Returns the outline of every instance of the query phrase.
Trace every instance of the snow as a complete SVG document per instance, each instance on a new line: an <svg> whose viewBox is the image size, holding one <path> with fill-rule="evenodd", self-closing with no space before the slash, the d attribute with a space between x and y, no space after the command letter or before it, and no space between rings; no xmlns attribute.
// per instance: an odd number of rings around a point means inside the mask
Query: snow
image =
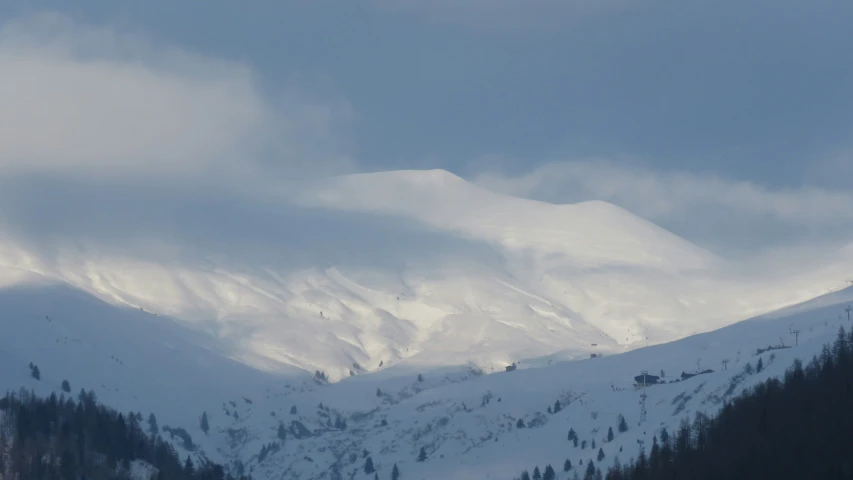
<svg viewBox="0 0 853 480"><path fill-rule="evenodd" d="M217 349L215 340L163 317L111 305L64 286L41 286L6 290L0 296L4 328L0 343L0 389L33 388L38 394L60 393L61 380L68 379L75 394L81 388L94 390L100 400L121 410L156 414L160 427L184 428L199 448L189 453L176 441L180 451L232 465L239 460L259 479L285 478L320 479L338 461L343 474L361 478L362 450L367 449L382 477L397 463L407 479L511 478L522 470L552 464L558 471L567 457L575 464L595 458L597 450L573 448L565 437L572 427L582 440L596 441L606 454L603 466L609 466L617 454L622 462L637 454L640 440L648 445L664 426L672 432L681 419L698 411L714 413L726 399L759 381L782 374L796 357L807 361L836 336L839 326L851 327L843 309L853 301L853 287L798 306L669 343L600 358L566 361L562 352L542 359L523 360L515 372L490 374L471 366L451 367L404 364L322 386L299 371L269 374L228 359L228 352ZM708 368L716 371L680 382L647 387L647 420L640 425L639 392L632 387L633 377L645 369L654 375L665 370L665 380ZM257 462L261 447L275 441L279 421L288 426L296 419L314 433L305 439L288 438L280 450ZM757 366L757 349L782 343L789 348L762 353L765 371L738 378L747 362ZM345 432L325 426L339 415L348 422ZM212 427L208 436L201 431L198 419L206 411ZM29 376L28 362L38 364L42 376L39 382ZM624 414L630 431L617 433L617 417ZM565 407L555 415L546 411L558 398ZM422 446L430 457L423 464L414 460ZM612 443L605 442L608 426L617 436ZM529 426L521 430L515 427L519 417ZM722 369L722 360L730 360L727 371ZM798 342L792 331L800 330ZM297 415L288 413L296 405Z"/></svg>
<svg viewBox="0 0 853 480"><path fill-rule="evenodd" d="M246 233L223 232L223 239L195 236L137 234L125 244L112 244L94 234L68 234L42 245L8 231L0 235L0 285L9 287L49 281L72 286L110 303L170 317L195 330L209 334L238 361L270 373L296 367L309 372L324 370L334 382L347 377L354 362L371 372L404 362L447 367L473 361L486 370L499 369L515 360L540 356L568 349L578 358L594 352L615 353L678 339L801 302L846 285L853 249L791 272L766 261L756 265L730 262L604 201L556 205L496 194L442 170L385 172L338 177L314 183L273 203L240 212ZM201 224L190 209L169 226L179 230L182 224ZM252 238L238 250L227 247L236 238ZM204 232L228 227L204 224ZM282 230L270 230L269 224L282 224Z"/></svg>
<svg viewBox="0 0 853 480"><path fill-rule="evenodd" d="M732 263L603 201L553 205L492 193L444 171L408 171L346 176L313 184L280 202L300 215L258 219L282 223L294 230L286 237L258 235L255 250L219 250L206 243L181 243L181 236L142 239L130 245L113 245L95 237L54 239L48 249L5 231L0 239L0 389L34 388L38 394L60 393L61 381L69 379L73 393L92 388L103 402L124 411L154 412L161 427L185 428L198 448L191 454L254 469L255 478L324 478L335 463L347 476L363 464L362 449L368 449L382 478L397 461L405 478L511 478L526 468L593 458L597 452L571 448L566 438L569 427L599 444L619 413L627 417L632 429L604 447L608 466L621 445L624 462L663 425L674 427L687 413L716 410L734 378L759 347L794 342L792 329L800 329L799 346L763 354L766 371L742 379L729 394L783 371L795 357L809 359L847 321L842 307L853 299L848 281L853 249L827 254L826 261L777 266L767 259ZM705 367L718 372L648 389L648 421L638 426L639 399L630 382L642 370L667 372L667 379ZM289 427L295 419L316 433L305 439L288 439L282 449L257 462L261 447L275 441L279 421ZM308 227L299 217L325 218L340 231ZM571 403L556 415L545 412L558 398ZM198 428L201 412L207 412L212 430L206 435ZM346 432L327 427L339 414L348 422ZM333 384L311 379L314 370L325 370ZM29 361L40 366L41 381L29 377ZM420 464L413 459L424 446L430 459ZM516 430L517 419L541 426ZM511 362L520 362L517 372L502 373ZM720 372L722 359L729 359L729 371Z"/></svg>

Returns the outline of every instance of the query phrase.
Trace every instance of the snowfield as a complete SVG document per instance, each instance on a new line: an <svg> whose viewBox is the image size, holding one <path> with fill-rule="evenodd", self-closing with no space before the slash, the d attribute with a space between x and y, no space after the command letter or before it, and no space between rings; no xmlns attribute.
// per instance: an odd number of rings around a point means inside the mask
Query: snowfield
<svg viewBox="0 0 853 480"><path fill-rule="evenodd" d="M568 458L577 469L591 460L606 468L617 458L625 462L664 428L672 432L681 420L699 411L713 413L728 399L761 380L782 374L795 358L807 361L835 338L839 327L851 328L844 308L853 301L853 287L792 308L677 341L610 356L569 361L537 359L521 362L516 371L489 374L472 365L464 368L401 365L328 385L296 370L289 374L265 374L232 360L199 335L164 318L109 305L63 286L6 290L0 297L0 307L4 313L4 334L0 342L0 378L5 389L29 388L43 395L61 392L62 380L68 379L75 393L81 388L94 390L100 400L122 410L156 414L162 436L168 428L186 430L190 444L177 435L173 440L179 451L240 468L259 479L301 479L342 478L373 478L364 474L365 450L383 479L396 463L405 479L513 478L523 470L552 465L563 479L562 466ZM646 420L641 422L641 391L633 388L633 377L645 370L669 383L647 387ZM198 422L203 412L207 412L211 430L205 435ZM30 377L29 361L40 367L41 380ZM577 448L567 439L569 428L576 432L580 443ZM618 415L626 417L628 431L618 432ZM710 369L714 371L679 381L682 375ZM613 442L606 441L609 427L615 432ZM279 424L286 430L285 440L279 439ZM427 460L416 461L422 447ZM597 463L599 447L606 457ZM757 373L759 358L765 369ZM748 363L754 373L744 373Z"/></svg>
<svg viewBox="0 0 853 480"><path fill-rule="evenodd" d="M138 227L119 243L96 237L54 236L36 242L11 230L0 232L0 388L59 394L66 379L75 395L81 388L95 391L100 401L117 409L156 415L159 431L183 453L220 462L259 479L374 478L363 471L367 453L382 479L396 462L404 479L514 478L523 471L552 464L561 479L566 458L581 471L603 451L602 467L630 459L664 427L672 431L686 415L716 411L725 399L770 376L781 374L795 358L808 359L834 338L840 325L850 328L845 309L853 300L849 279L853 248L827 255L827 260L785 270L769 261L729 262L613 205L600 202L554 205L494 194L443 171L360 174L327 180L281 195L280 202L216 216L213 224L202 224L196 209L176 204L173 222L195 225L200 234L171 236ZM645 421L632 379L645 370L668 383L647 388ZM682 375L710 370L714 371L671 384ZM211 430L202 432L199 419L206 412ZM627 419L628 431L617 431L619 414ZM744 374L747 363L755 370L760 356L764 370ZM578 447L567 439L570 427L578 434ZM32 377L29 363L39 366L40 380ZM502 371L516 361L517 371Z"/></svg>

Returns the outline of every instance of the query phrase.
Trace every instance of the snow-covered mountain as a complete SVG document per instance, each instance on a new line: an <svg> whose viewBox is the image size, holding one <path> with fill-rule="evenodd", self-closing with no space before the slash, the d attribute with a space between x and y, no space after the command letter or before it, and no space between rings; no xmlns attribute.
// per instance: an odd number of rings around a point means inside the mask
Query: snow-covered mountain
<svg viewBox="0 0 853 480"><path fill-rule="evenodd" d="M69 380L73 393L85 388L116 409L156 414L162 435L172 439L180 451L252 471L255 478L362 478L365 451L384 478L396 462L406 478L511 478L525 468L594 459L593 439L610 463L616 454L625 461L662 426L673 426L688 412L715 410L724 400L754 382L783 371L794 357L808 358L835 335L853 291L845 289L852 252L833 252L832 261L781 271L766 263L734 264L602 201L558 206L495 194L443 171L363 174L324 180L270 197L243 199L240 207L203 203L217 212L206 217L193 201L176 202L165 225L144 217L117 224L129 234L110 239L76 230L34 238L4 229L0 250L0 389L31 388L42 394L61 393L62 380ZM641 421L633 377L643 370L666 373L665 379L710 368L716 372L648 389L646 422ZM761 347L797 344L762 354L767 369L759 374L741 373ZM606 443L607 428L615 426L619 414L627 418L630 429ZM569 427L591 445L574 447L566 438ZM203 432L198 421L207 412L211 431ZM31 376L30 363L39 367L40 380ZM92 216L109 214L92 203ZM518 371L502 372L511 362L518 362ZM416 462L422 448L427 458Z"/></svg>
<svg viewBox="0 0 853 480"><path fill-rule="evenodd" d="M595 352L608 354L681 338L808 299L845 285L853 252L834 254L833 262L779 275L771 264L754 267L731 263L615 206L602 202L556 205L496 194L442 170L380 172L327 179L271 195L214 201L161 195L170 217L152 220L145 209L129 219L105 207L99 196L81 204L90 214L56 235L19 235L16 229L4 229L0 245L0 283L5 286L28 285L35 279L71 286L111 303L171 317L192 330L208 333L235 360L266 372L286 372L291 367L324 371L332 381L402 363L430 366L455 366L470 363L489 372L521 359L562 352L577 359ZM87 232L91 218L107 218L124 236ZM134 192L111 192L118 201Z"/></svg>
<svg viewBox="0 0 853 480"><path fill-rule="evenodd" d="M0 389L29 388L43 395L61 392L62 380L69 380L72 392L92 389L101 401L121 410L156 414L162 436L172 439L180 453L205 457L251 473L256 479L374 478L362 469L368 456L382 478L389 478L394 463L408 479L513 478L523 470L552 464L559 472L566 458L579 470L592 460L604 469L617 457L626 462L665 427L672 432L683 418L699 411L714 413L725 401L756 382L782 373L795 358L808 360L834 338L840 326L851 328L844 308L853 302L853 287L780 311L670 343L584 360L563 361L561 354L521 362L516 371L490 374L471 366L435 367L402 363L369 375L358 375L330 385L294 368L287 372L265 373L228 358L231 353L216 340L167 318L136 309L114 306L66 286L35 285L5 289L0 296L4 332L0 340ZM663 378L664 384L647 387L643 420L640 391L633 388L633 378L643 370ZM198 419L206 412L211 429L205 434ZM578 434L578 447L567 438L570 428ZM628 431L617 429L620 414L626 419ZM40 369L39 380L31 376L30 362ZM705 373L683 380L684 374ZM427 459L417 461L422 448ZM605 459L596 460L600 448ZM611 427L615 438L607 441Z"/></svg>

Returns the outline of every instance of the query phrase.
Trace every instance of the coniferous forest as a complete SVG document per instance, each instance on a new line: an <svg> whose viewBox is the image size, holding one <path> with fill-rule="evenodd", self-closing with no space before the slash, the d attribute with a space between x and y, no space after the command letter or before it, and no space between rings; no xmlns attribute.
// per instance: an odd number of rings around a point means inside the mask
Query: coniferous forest
<svg viewBox="0 0 853 480"><path fill-rule="evenodd" d="M93 392L81 391L77 402L69 397L52 395L48 398L40 398L24 389L16 394L8 394L0 400L0 478L26 480L108 480L129 478L132 463L143 461L157 469L152 478L174 480L191 479L217 480L230 479L221 466L206 462L195 466L189 457L182 461L172 446L159 436L144 432L140 425L142 414L122 414L98 403Z"/></svg>
<svg viewBox="0 0 853 480"><path fill-rule="evenodd" d="M782 379L771 379L751 389L725 405L719 414L712 418L699 414L691 422L685 419L675 433L663 431L654 440L650 450L625 466L614 466L606 475L607 480L637 480L798 479L853 479L853 331L847 335L842 328L833 346L825 346L821 354L805 366L797 360Z"/></svg>

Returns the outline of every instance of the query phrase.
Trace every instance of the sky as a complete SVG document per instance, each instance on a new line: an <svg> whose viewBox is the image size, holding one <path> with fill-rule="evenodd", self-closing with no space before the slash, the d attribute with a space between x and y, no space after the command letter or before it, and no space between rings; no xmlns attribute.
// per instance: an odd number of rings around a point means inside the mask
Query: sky
<svg viewBox="0 0 853 480"><path fill-rule="evenodd" d="M798 1L550 0L481 0L235 1L7 0L0 9L0 182L38 189L64 178L69 185L130 183L169 188L264 190L322 175L401 169L443 168L496 191L560 204L600 198L617 204L699 244L735 256L770 248L848 243L853 230L853 63L848 62L853 4L835 0Z"/></svg>

